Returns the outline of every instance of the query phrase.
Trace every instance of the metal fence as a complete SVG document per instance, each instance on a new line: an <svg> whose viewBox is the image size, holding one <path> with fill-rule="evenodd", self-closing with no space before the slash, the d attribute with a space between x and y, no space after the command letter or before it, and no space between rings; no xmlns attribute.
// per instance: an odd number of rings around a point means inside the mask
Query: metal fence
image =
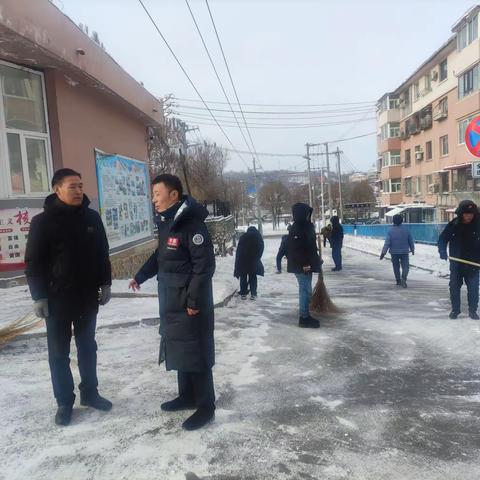
<svg viewBox="0 0 480 480"><path fill-rule="evenodd" d="M437 244L438 240L440 234L447 224L448 223L404 223L405 227L409 230L415 242L430 244ZM388 230L393 225L389 224L359 225L356 226L348 224L349 225L343 225L344 233L354 235L356 229L356 235L361 236L381 238L385 238Z"/></svg>

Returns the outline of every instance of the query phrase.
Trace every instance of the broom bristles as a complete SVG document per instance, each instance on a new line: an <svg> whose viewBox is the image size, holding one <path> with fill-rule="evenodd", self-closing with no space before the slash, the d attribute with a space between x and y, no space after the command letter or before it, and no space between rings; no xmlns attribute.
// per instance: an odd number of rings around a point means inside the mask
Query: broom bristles
<svg viewBox="0 0 480 480"><path fill-rule="evenodd" d="M3 345L9 342L18 336L31 330L38 326L43 320L43 319L36 317L34 313L28 313L27 315L8 324L6 326L0 327L0 345Z"/></svg>
<svg viewBox="0 0 480 480"><path fill-rule="evenodd" d="M340 309L336 306L330 298L323 279L323 275L319 273L318 279L311 298L310 308L314 311L322 313L339 313Z"/></svg>

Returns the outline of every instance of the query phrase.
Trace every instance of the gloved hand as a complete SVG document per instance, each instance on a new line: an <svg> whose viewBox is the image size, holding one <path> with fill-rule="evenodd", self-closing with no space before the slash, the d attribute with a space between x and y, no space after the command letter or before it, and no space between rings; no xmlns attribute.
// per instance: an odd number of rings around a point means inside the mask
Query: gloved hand
<svg viewBox="0 0 480 480"><path fill-rule="evenodd" d="M411 253L413 257L415 253L414 252L413 250Z"/></svg>
<svg viewBox="0 0 480 480"><path fill-rule="evenodd" d="M104 285L100 287L99 296L99 304L101 305L105 305L110 301L111 297L111 286L109 285Z"/></svg>
<svg viewBox="0 0 480 480"><path fill-rule="evenodd" d="M383 253L382 252L379 258L381 261L385 256L385 254Z"/></svg>
<svg viewBox="0 0 480 480"><path fill-rule="evenodd" d="M447 256L446 252L441 252L440 255L440 259L444 260L448 260L448 254Z"/></svg>
<svg viewBox="0 0 480 480"><path fill-rule="evenodd" d="M46 299L41 299L34 301L34 312L37 317L42 318L47 318L49 315L48 303L48 299L44 298Z"/></svg>

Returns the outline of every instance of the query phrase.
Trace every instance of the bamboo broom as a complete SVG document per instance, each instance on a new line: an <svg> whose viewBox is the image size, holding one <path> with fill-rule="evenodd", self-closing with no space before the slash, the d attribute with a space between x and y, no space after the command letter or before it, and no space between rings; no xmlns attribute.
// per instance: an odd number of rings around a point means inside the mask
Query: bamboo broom
<svg viewBox="0 0 480 480"><path fill-rule="evenodd" d="M334 304L329 295L323 279L323 271L321 270L318 275L318 279L313 292L310 305L311 310L320 313L339 313L340 309ZM317 236L317 240L319 252L320 261L322 261L322 254L321 239L320 234Z"/></svg>
<svg viewBox="0 0 480 480"><path fill-rule="evenodd" d="M6 344L11 341L18 336L33 329L43 322L43 319L36 317L34 313L31 312L21 318L14 321L0 328L0 346Z"/></svg>

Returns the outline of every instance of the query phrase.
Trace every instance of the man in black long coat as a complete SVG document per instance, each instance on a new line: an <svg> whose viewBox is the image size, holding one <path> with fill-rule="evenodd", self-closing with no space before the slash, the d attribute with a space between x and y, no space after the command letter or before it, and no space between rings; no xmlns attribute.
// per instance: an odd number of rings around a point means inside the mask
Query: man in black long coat
<svg viewBox="0 0 480 480"><path fill-rule="evenodd" d="M104 305L110 300L111 268L109 258L109 247L103 224L98 213L88 207L90 202L84 193L81 175L70 169L60 169L54 175L51 183L55 192L45 199L44 212L32 218L25 255L26 273L36 315L46 319L48 354L54 394L58 405L55 422L60 425L70 424L75 399L73 378L69 364L69 358L73 324L81 382L79 386L81 404L102 410L111 410L112 403L99 395L96 369L97 355L97 345L95 341L96 319L99 304Z"/></svg>
<svg viewBox="0 0 480 480"><path fill-rule="evenodd" d="M439 238L438 245L440 259L448 260L447 245L449 249L450 257L480 265L480 217L477 206L472 200L465 200L460 202L456 211L457 217L447 224ZM479 268L474 265L460 262L450 258L450 280L449 285L452 310L450 314L450 319L456 319L460 313L461 303L460 291L463 283L467 285L468 306L470 319L479 320L477 311L479 299Z"/></svg>
<svg viewBox="0 0 480 480"><path fill-rule="evenodd" d="M329 237L327 237L329 242L332 249L332 258L334 262L335 266L331 271L338 271L342 270L342 251L344 235L344 232L338 216L332 216L330 220L331 221L332 229Z"/></svg>
<svg viewBox="0 0 480 480"><path fill-rule="evenodd" d="M214 419L215 401L212 368L215 362L214 341L214 309L212 279L215 269L215 260L212 242L204 221L208 214L207 210L192 198L184 195L180 179L174 175L162 174L153 180L153 201L158 214L155 218L158 229L158 247L129 284L131 289L136 290L144 281L157 275L159 297L161 342L160 349L160 362L165 361L167 370L177 370L179 397L160 405L163 411L197 410L182 425L185 430L193 430L202 427Z"/></svg>
<svg viewBox="0 0 480 480"><path fill-rule="evenodd" d="M264 249L264 242L260 233L253 225L241 236L237 247L235 263L234 276L240 279L240 294L242 299L246 299L247 294L250 289L251 299L254 300L257 298L257 285L258 283L257 276L264 276L264 267L261 261Z"/></svg>

